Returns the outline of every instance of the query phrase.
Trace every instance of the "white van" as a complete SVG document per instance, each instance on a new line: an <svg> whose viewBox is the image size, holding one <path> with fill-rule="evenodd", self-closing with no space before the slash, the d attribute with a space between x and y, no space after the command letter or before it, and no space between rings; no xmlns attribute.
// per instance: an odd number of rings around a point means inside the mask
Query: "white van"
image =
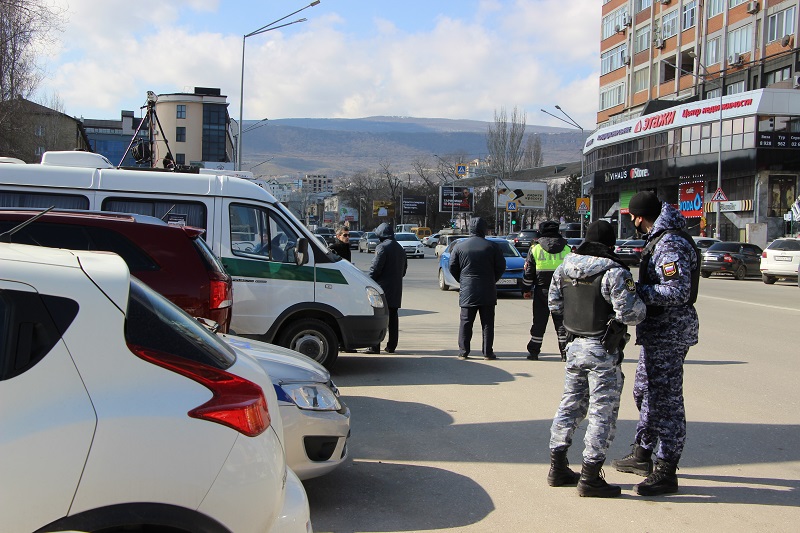
<svg viewBox="0 0 800 533"><path fill-rule="evenodd" d="M0 164L0 205L8 207L50 207L125 212L154 216L175 224L183 224L205 228L207 241L234 280L234 300L231 330L242 336L277 344L296 350L331 368L338 357L339 346L348 351L379 344L387 331L388 313L383 292L377 284L349 262L326 250L291 212L264 189L244 179L224 175L180 173L151 170L116 169L104 156L82 152L45 152L41 164Z"/></svg>

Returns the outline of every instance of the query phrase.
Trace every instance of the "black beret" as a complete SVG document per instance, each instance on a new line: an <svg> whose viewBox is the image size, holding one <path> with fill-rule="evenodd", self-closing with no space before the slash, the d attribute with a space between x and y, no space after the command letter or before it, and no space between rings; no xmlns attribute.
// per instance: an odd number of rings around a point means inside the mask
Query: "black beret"
<svg viewBox="0 0 800 533"><path fill-rule="evenodd" d="M661 213L662 204L655 193L651 191L642 191L635 194L631 199L629 205L629 212L635 216L643 217L649 220L654 221Z"/></svg>
<svg viewBox="0 0 800 533"><path fill-rule="evenodd" d="M612 225L608 222L604 220L597 220L590 224L587 229L585 240L588 241L601 243L609 247L614 246L616 241L616 237Z"/></svg>

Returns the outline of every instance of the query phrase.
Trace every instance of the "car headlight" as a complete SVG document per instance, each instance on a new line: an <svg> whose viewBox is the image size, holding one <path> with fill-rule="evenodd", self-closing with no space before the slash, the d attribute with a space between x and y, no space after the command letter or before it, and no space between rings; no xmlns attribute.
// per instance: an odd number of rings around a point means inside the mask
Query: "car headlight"
<svg viewBox="0 0 800 533"><path fill-rule="evenodd" d="M323 411L337 411L341 409L341 405L334 391L325 384L317 383L283 383L279 385L275 385L276 392L279 400L293 402L298 408L306 410Z"/></svg>
<svg viewBox="0 0 800 533"><path fill-rule="evenodd" d="M379 291L373 287L367 286L366 291L368 300L371 306L375 308L384 308L384 302L382 297Z"/></svg>

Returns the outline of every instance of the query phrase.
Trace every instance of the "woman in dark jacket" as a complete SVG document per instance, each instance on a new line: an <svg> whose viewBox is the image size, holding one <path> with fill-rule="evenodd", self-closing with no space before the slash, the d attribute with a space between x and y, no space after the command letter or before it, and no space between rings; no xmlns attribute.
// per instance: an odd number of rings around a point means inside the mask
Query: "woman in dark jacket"
<svg viewBox="0 0 800 533"><path fill-rule="evenodd" d="M369 271L369 277L376 281L384 291L389 312L388 338L385 350L389 354L395 351L398 341L398 332L399 328L398 311L401 306L402 294L402 281L407 269L407 260L404 248L394 239L394 232L390 224L384 223L377 227L375 232L380 242L376 247L375 256ZM369 349L366 353L380 353L380 347L376 346Z"/></svg>

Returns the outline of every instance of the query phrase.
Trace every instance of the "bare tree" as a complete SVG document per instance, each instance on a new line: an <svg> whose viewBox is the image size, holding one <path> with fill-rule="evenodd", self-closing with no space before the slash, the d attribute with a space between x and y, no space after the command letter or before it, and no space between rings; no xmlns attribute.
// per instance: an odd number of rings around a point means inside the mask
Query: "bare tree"
<svg viewBox="0 0 800 533"><path fill-rule="evenodd" d="M493 124L489 126L487 134L487 148L490 160L490 169L501 180L510 177L519 167L522 160L523 152L521 147L526 125L526 115L524 111L520 112L515 105L509 122L504 106L499 111L495 111ZM501 228L495 227L496 232Z"/></svg>
<svg viewBox="0 0 800 533"><path fill-rule="evenodd" d="M543 163L543 154L540 136L535 134L526 136L523 160L523 168L534 168L541 167Z"/></svg>

